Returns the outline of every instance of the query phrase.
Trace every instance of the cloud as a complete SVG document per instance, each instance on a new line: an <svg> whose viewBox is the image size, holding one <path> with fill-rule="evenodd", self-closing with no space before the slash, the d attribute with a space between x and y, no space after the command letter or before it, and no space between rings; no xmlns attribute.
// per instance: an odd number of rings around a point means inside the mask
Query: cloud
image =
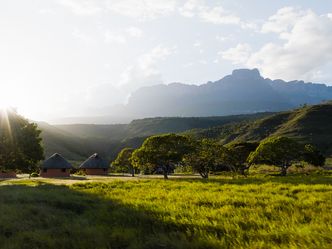
<svg viewBox="0 0 332 249"><path fill-rule="evenodd" d="M73 36L79 40L80 40L87 44L90 44L95 42L95 39L91 36L83 32L79 29L75 28L72 34L73 34Z"/></svg>
<svg viewBox="0 0 332 249"><path fill-rule="evenodd" d="M129 27L122 32L118 33L113 32L108 30L105 31L104 36L104 42L107 43L112 43L123 44L127 43L127 42L130 37L134 38L138 38L142 37L143 33L144 32L140 29L132 26L133 27Z"/></svg>
<svg viewBox="0 0 332 249"><path fill-rule="evenodd" d="M126 31L131 37L138 38L142 37L143 33L144 32L140 29L136 27L130 27L126 29Z"/></svg>
<svg viewBox="0 0 332 249"><path fill-rule="evenodd" d="M175 0L166 0L168 1L160 0L117 0L111 0L107 2L107 8L111 11L121 15L133 18L137 18L141 20L147 20L154 19L161 16L166 16L174 13L177 4Z"/></svg>
<svg viewBox="0 0 332 249"><path fill-rule="evenodd" d="M210 7L203 7L199 13L199 17L200 17L202 21L215 24L239 24L241 23L241 19L237 16L227 11L221 6L217 6L215 7L210 8Z"/></svg>
<svg viewBox="0 0 332 249"><path fill-rule="evenodd" d="M240 17L230 11L224 9L221 5L211 6L207 5L204 0L189 0L184 3L184 5L178 9L180 14L185 17L190 18L197 17L200 21L213 24L220 25L237 25L244 29L257 29L257 25L252 22L247 22L243 21Z"/></svg>
<svg viewBox="0 0 332 249"><path fill-rule="evenodd" d="M121 76L121 80L119 86L126 90L127 92L131 92L136 90L140 87L144 86L148 86L162 83L162 77L157 64L161 61L165 60L167 58L171 55L175 53L176 49L175 47L167 47L163 45L158 45L148 52L140 56L134 64L130 66L123 72Z"/></svg>
<svg viewBox="0 0 332 249"><path fill-rule="evenodd" d="M213 24L236 25L244 29L257 29L257 25L253 22L248 22L241 20L241 18L232 12L225 9L220 5L209 5L203 0L188 0L181 4L181 1L173 0L107 0L103 1L85 0L55 0L60 4L70 9L74 14L90 16L102 13L107 13L111 12L123 16L137 19L141 21L153 20L157 18L178 14L189 19L195 17L200 21Z"/></svg>
<svg viewBox="0 0 332 249"><path fill-rule="evenodd" d="M91 0L56 0L58 4L62 5L62 6L66 7L70 10L75 14L78 15L89 16L94 15L100 13L103 9L98 3L97 1Z"/></svg>
<svg viewBox="0 0 332 249"><path fill-rule="evenodd" d="M314 80L315 75L326 65L332 62L332 20L326 15L318 15L311 10L305 10L288 7L279 10L275 15L271 16L267 22L262 27L262 33L272 32L278 34L280 40L277 42L271 42L266 44L256 51L252 51L248 57L244 49L242 49L243 54L243 60L239 58L242 46L240 44L228 52L223 58L230 60L234 63L241 63L246 66L251 67L257 67L262 71L263 75L273 78L283 78L289 80L295 79ZM234 57L230 56L233 52Z"/></svg>
<svg viewBox="0 0 332 249"><path fill-rule="evenodd" d="M125 44L127 42L127 38L123 35L121 34L117 34L110 31L106 31L104 35L104 39L105 43L110 43Z"/></svg>
<svg viewBox="0 0 332 249"><path fill-rule="evenodd" d="M298 21L301 18L309 14L311 12L308 10L304 11L304 10L293 8L295 7L285 7L278 10L277 13L271 16L266 23L264 23L261 29L262 33L267 33L271 32L276 33L280 35L280 38L285 38L284 35L291 30Z"/></svg>
<svg viewBox="0 0 332 249"><path fill-rule="evenodd" d="M232 61L232 64L236 65L237 64L245 64L248 60L250 56L252 50L250 45L246 43L240 43L235 47L228 49L229 50L219 52L219 53L222 57L224 59Z"/></svg>
<svg viewBox="0 0 332 249"><path fill-rule="evenodd" d="M204 2L200 0L189 0L185 2L183 6L178 8L179 12L182 16L190 18L196 16L198 11L203 8L204 4Z"/></svg>

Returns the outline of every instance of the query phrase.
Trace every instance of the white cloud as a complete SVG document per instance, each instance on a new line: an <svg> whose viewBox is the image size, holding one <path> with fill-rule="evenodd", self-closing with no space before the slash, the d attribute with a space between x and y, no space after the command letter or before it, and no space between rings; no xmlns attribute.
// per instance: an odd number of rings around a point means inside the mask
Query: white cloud
<svg viewBox="0 0 332 249"><path fill-rule="evenodd" d="M216 38L216 40L220 42L224 42L232 40L234 40L234 39L233 35L225 35L227 36L223 35L217 35Z"/></svg>
<svg viewBox="0 0 332 249"><path fill-rule="evenodd" d="M242 21L240 17L230 11L224 9L221 5L211 6L207 5L204 0L187 0L182 7L178 8L180 15L189 18L197 17L200 21L220 25L237 25L244 29L257 29L257 25L255 23Z"/></svg>
<svg viewBox="0 0 332 249"><path fill-rule="evenodd" d="M88 0L57 0L57 3L66 7L70 9L74 14L79 15L86 15L88 16L97 14L101 12L102 11L102 7L98 4L98 1Z"/></svg>
<svg viewBox="0 0 332 249"><path fill-rule="evenodd" d="M162 77L157 65L159 62L164 60L171 55L175 53L176 49L174 46L170 48L163 45L159 45L154 48L148 52L140 56L137 60L133 65L128 67L122 74L121 78L122 78L119 85L127 91L131 92L139 88L139 87L153 85L162 83Z"/></svg>
<svg viewBox="0 0 332 249"><path fill-rule="evenodd" d="M271 16L266 23L264 23L261 30L263 33L267 33L272 32L279 34L281 38L286 38L286 34L291 30L298 21L301 18L309 14L310 12L309 10L305 11L291 7L285 7L278 10L277 13Z"/></svg>
<svg viewBox="0 0 332 249"><path fill-rule="evenodd" d="M138 38L142 37L143 33L144 32L140 29L136 27L130 27L126 29L126 31L131 37Z"/></svg>
<svg viewBox="0 0 332 249"><path fill-rule="evenodd" d="M201 42L197 41L193 44L193 47L201 47Z"/></svg>
<svg viewBox="0 0 332 249"><path fill-rule="evenodd" d="M104 35L104 41L107 43L111 43L124 44L128 41L127 40L125 36L121 34L117 34L110 31L106 31Z"/></svg>
<svg viewBox="0 0 332 249"><path fill-rule="evenodd" d="M318 71L324 66L332 62L332 20L326 15L318 15L310 10L304 10L288 7L280 10L267 21L262 27L262 31L267 32L273 32L279 34L280 42L267 43L257 51L251 53L247 59L239 60L239 56L235 56L237 50L241 50L239 45L233 49L234 57L229 53L223 58L233 61L233 63L240 63L249 67L256 67L260 69L264 75L273 78L282 78L288 80L296 79L313 80Z"/></svg>
<svg viewBox="0 0 332 249"><path fill-rule="evenodd" d="M202 8L199 14L199 18L200 17L202 21L215 24L239 24L241 23L241 19L237 16L224 10L224 8L220 6L216 6L211 8L207 7Z"/></svg>
<svg viewBox="0 0 332 249"><path fill-rule="evenodd" d="M116 0L111 0L107 2L107 8L112 11L118 14L129 17L141 19L141 20L154 19L157 17L164 16L168 15L174 12L177 4L175 0L166 0L168 1L160 0L122 0L114 1Z"/></svg>
<svg viewBox="0 0 332 249"><path fill-rule="evenodd" d="M252 50L249 44L245 43L240 43L235 47L228 49L229 50L219 52L219 53L222 57L224 59L232 61L232 64L243 64L247 62L250 56Z"/></svg>
<svg viewBox="0 0 332 249"><path fill-rule="evenodd" d="M91 43L95 42L95 39L91 36L83 32L79 29L75 28L77 29L74 29L73 33L72 33L74 37L82 41L87 44L91 44Z"/></svg>
<svg viewBox="0 0 332 249"><path fill-rule="evenodd" d="M196 12L203 8L204 4L204 2L200 0L187 0L182 7L179 7L179 12L182 16L190 18L196 16L197 13Z"/></svg>
<svg viewBox="0 0 332 249"><path fill-rule="evenodd" d="M138 65L141 70L147 72L147 73L152 72L156 72L155 66L158 61L160 61L164 60L170 55L174 53L176 48L174 47L172 48L166 47L162 45L158 45L158 46L154 48L148 53L141 56L138 60Z"/></svg>

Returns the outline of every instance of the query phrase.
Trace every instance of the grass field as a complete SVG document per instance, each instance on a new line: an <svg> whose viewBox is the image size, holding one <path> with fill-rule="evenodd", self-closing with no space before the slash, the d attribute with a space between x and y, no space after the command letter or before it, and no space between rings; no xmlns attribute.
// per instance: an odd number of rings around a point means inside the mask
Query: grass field
<svg viewBox="0 0 332 249"><path fill-rule="evenodd" d="M299 174L285 177L269 176L251 176L247 178L235 179L221 177L205 180L178 177L166 181L161 179L141 179L128 181L109 178L95 179L92 183L82 180L70 185L59 185L59 180L20 180L12 181L4 180L0 182L0 248L113 248L265 248L332 248L332 175L307 175ZM61 184L66 180L61 180Z"/></svg>

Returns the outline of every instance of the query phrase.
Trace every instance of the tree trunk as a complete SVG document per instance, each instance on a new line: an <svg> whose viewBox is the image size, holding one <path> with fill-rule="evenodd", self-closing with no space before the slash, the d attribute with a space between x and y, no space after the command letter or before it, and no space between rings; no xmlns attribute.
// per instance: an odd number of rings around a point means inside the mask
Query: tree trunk
<svg viewBox="0 0 332 249"><path fill-rule="evenodd" d="M286 176L287 175L287 171L288 167L286 166L282 166L281 169L281 176Z"/></svg>
<svg viewBox="0 0 332 249"><path fill-rule="evenodd" d="M136 176L135 175L135 171L134 168L132 168L131 173L132 177Z"/></svg>
<svg viewBox="0 0 332 249"><path fill-rule="evenodd" d="M168 173L165 169L163 172L164 179L168 179Z"/></svg>
<svg viewBox="0 0 332 249"><path fill-rule="evenodd" d="M162 169L163 169L163 173L164 179L168 179L168 167L167 166L163 166Z"/></svg>
<svg viewBox="0 0 332 249"><path fill-rule="evenodd" d="M243 166L241 167L240 168L240 174L247 177L247 176L249 172L247 174L246 171L247 169L249 171L250 166Z"/></svg>
<svg viewBox="0 0 332 249"><path fill-rule="evenodd" d="M209 174L207 173L209 172L199 172L199 174L200 174L202 178L207 179L208 179Z"/></svg>

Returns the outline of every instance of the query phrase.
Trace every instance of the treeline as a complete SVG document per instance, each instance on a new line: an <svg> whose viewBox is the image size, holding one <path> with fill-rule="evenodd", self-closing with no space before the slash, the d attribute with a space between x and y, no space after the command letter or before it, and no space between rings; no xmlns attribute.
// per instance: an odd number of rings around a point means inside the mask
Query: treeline
<svg viewBox="0 0 332 249"><path fill-rule="evenodd" d="M14 171L21 172L30 173L38 171L38 162L44 158L44 152L41 143L42 140L40 136L41 131L37 127L36 123L31 123L26 119L16 113L16 110L0 110L0 172L10 172Z"/></svg>
<svg viewBox="0 0 332 249"><path fill-rule="evenodd" d="M124 148L118 155L116 159L111 165L111 169L116 172L130 173L134 176L135 172L140 172L144 174L153 174L158 173L163 174L166 180L169 174L175 170L184 167L195 173L199 173L204 178L208 178L209 174L225 170L230 171L244 175L248 174L250 167L255 164L265 164L279 167L281 175L286 175L288 169L292 164L303 161L315 166L323 166L325 163L325 156L316 148L310 144L302 144L291 138L279 136L275 137L270 137L260 142L247 142L233 143L226 146L222 145L216 141L207 139L197 140L187 136L170 134L152 136L146 139L140 148L136 149L128 148Z"/></svg>
<svg viewBox="0 0 332 249"><path fill-rule="evenodd" d="M148 137L138 149L124 148L118 155L115 161L111 163L111 170L118 172L122 172L134 174L139 172L143 174L163 174L166 179L168 175L176 170L185 168L195 173L199 173L204 178L208 178L209 174L226 170L245 175L247 174L251 166L255 164L265 164L279 167L282 175L286 175L288 169L292 164L303 161L316 166L323 166L325 163L325 157L317 148L310 144L302 144L291 138L280 136L269 137L259 142L239 142L222 145L218 141L209 139L196 139L190 136L174 134L165 134ZM43 148L41 144L40 130L38 130L37 125L20 116L13 110L7 111L0 111L0 172L12 171L30 173L38 171L38 164L44 157Z"/></svg>

